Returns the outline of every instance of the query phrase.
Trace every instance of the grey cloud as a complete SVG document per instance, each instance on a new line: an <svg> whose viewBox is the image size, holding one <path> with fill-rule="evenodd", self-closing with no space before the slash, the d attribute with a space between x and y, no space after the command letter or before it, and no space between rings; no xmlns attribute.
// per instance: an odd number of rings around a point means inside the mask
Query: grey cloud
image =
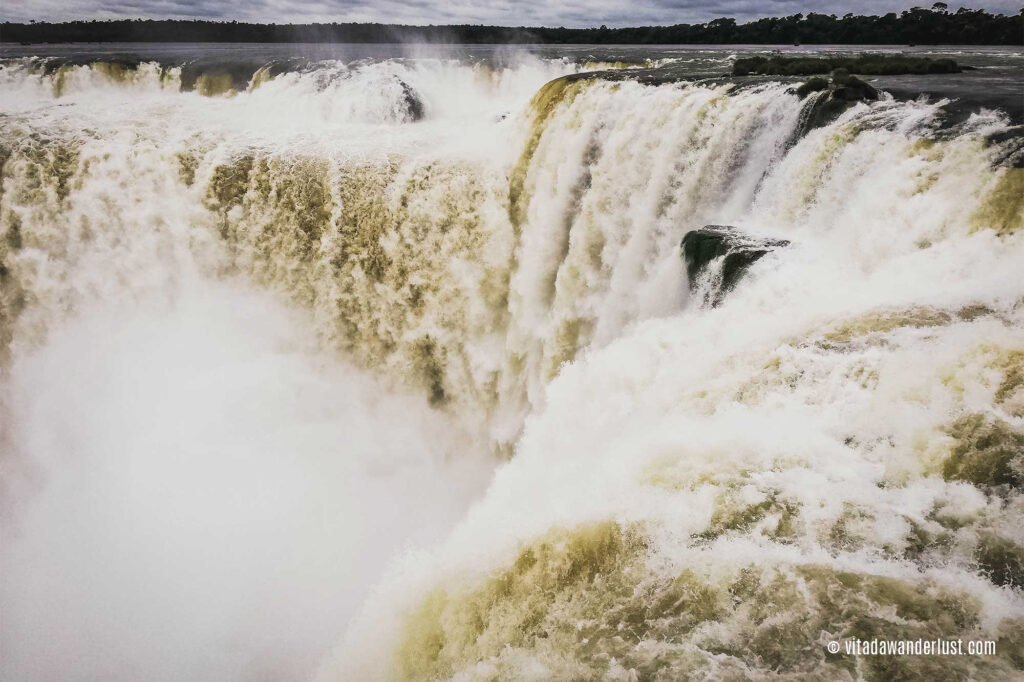
<svg viewBox="0 0 1024 682"><path fill-rule="evenodd" d="M368 22L422 24L466 23L507 25L596 26L603 24L615 26L684 23L699 23L723 16L734 17L741 21L767 16L815 12L827 14L880 14L903 11L912 5L931 6L929 1L915 3L907 0L863 0L856 3L840 0L813 2L801 0L605 0L554 2L543 0L414 0L408 3L392 0L253 0L244 5L228 0L138 0L134 2L112 2L100 0L29 0L21 3L5 3L0 9L0 18L13 21L130 18L173 18L220 19L259 22ZM949 3L953 10L962 5L1007 14L1019 12L1021 0L972 0L964 3Z"/></svg>

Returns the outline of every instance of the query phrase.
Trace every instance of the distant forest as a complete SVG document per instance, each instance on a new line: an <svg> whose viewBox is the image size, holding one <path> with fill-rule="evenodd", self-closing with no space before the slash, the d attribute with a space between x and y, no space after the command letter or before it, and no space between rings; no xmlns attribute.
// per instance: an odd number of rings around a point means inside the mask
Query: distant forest
<svg viewBox="0 0 1024 682"><path fill-rule="evenodd" d="M0 23L0 42L15 43L96 42L226 42L381 43L404 42L481 44L485 43L616 44L918 44L1024 45L1024 9L1017 15L994 15L985 11L962 8L952 12L940 1L929 9L919 8L880 16L828 15L813 13L762 19L740 24L731 18L720 18L703 24L617 28L511 27L467 25L415 26L366 23L296 24L260 24L214 21L142 20Z"/></svg>

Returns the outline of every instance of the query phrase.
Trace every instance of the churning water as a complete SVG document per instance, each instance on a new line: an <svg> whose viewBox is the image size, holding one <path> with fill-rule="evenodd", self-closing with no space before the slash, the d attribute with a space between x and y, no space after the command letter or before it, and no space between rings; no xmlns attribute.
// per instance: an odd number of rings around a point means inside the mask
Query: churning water
<svg viewBox="0 0 1024 682"><path fill-rule="evenodd" d="M6 48L0 75L0 675L4 680L733 679L1011 679L1024 667L1024 154L1017 112L998 105L1022 87L1021 53L960 50L953 56L979 71L936 80L878 79L904 95L856 105L816 128L790 83L723 80L735 50L553 50L147 46L111 50ZM712 307L704 280L690 282L679 246L684 234L711 223L781 242ZM996 639L995 657L855 657L829 654L823 644L848 637ZM932 84L943 97L905 97Z"/></svg>

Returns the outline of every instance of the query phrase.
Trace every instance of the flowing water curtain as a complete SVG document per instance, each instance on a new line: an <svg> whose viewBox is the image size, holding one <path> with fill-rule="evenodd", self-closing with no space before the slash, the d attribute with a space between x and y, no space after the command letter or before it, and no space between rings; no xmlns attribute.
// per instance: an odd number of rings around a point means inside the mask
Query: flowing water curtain
<svg viewBox="0 0 1024 682"><path fill-rule="evenodd" d="M1022 201L1006 189L1019 179L1014 142L997 133L1008 124L997 115L982 115L938 134L940 106L888 100L856 108L792 143L799 104L769 87L765 99L782 101L775 125L714 125L713 117L757 102L756 93L716 93L703 89L636 88L633 98L697 99L690 117L703 120L670 173L678 232L632 270L633 298L660 255L678 257L678 234L717 213L757 231L791 240L792 245L766 261L711 315L686 308L626 333L558 374L519 443L514 459L436 558L392 578L392 593L373 601L323 673L409 677L520 676L532 671L555 676L733 674L753 670L842 677L857 662L832 655L824 646L829 637L996 639L1000 656L953 660L890 657L865 663L868 679L947 672L996 680L1018 669L1021 562L1019 471L1024 434L1020 419L1020 282ZM513 216L520 234L511 292L511 341L524 320L522 337L541 349L563 283L582 276L572 247L606 266L581 291L590 296L614 279L614 247L659 234L658 214L636 196L652 186L650 150L671 146L658 126L630 126L629 142L642 150L647 130L657 131L639 169L626 145L614 154L616 97L633 86L598 85L560 90L556 106L540 101L544 131L528 138L529 168L513 179ZM604 158L613 159L619 195L591 213L594 223L623 227L587 250L587 201L596 199ZM362 627L389 626L390 646L366 656ZM623 119L677 110L627 106ZM700 170L700 192L687 197L686 173Z"/></svg>
<svg viewBox="0 0 1024 682"><path fill-rule="evenodd" d="M154 107L183 98L183 115L202 112L208 127L83 129L50 110L37 121L5 120L2 200L3 326L8 353L19 354L94 299L144 301L213 279L246 281L310 312L322 343L454 417L509 461L449 541L432 556L414 556L387 578L323 673L325 679L524 675L532 669L553 676L677 675L698 669L717 677L750 670L832 677L852 674L853 659L828 655L822 636L951 637L998 639L999 656L942 661L961 675L993 680L1014 674L1020 629L1021 310L1021 171L1011 127L998 113L981 113L949 128L939 103L881 101L854 105L830 123L805 131L805 102L779 84L747 87L574 79L550 81L515 118L494 128L497 153L487 157L401 151L355 155L299 144L275 145L257 121L244 135L218 127L274 88L293 87L334 114L333 88L349 88L354 74L334 70L317 82L315 71L277 77L245 93L185 93L149 88ZM680 243L687 231L723 223L784 245L757 261L713 309L690 295ZM405 90L393 80L377 92L388 104L346 113L357 125L379 116L381 143L430 120L432 101L424 74L395 70L423 94L426 121L413 125ZM34 97L74 97L90 87L136 87L131 77L101 70ZM934 659L869 661L866 677L939 675Z"/></svg>

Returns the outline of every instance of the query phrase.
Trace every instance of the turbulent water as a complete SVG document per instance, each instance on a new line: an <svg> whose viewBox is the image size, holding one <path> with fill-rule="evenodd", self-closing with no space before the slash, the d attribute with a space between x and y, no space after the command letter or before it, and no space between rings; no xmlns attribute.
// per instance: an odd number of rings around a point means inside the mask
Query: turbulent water
<svg viewBox="0 0 1024 682"><path fill-rule="evenodd" d="M736 50L449 50L370 47L300 53L294 46L154 46L127 50L6 48L0 73L0 675L4 680L735 679L1012 679L1024 670L1024 154L1019 116L981 93L1024 92L1022 53L956 51L978 71L931 81L961 97L891 96L928 83L879 79L880 100L855 104L826 125L809 125L818 95L800 100L789 83L723 80ZM717 269L689 282L680 240L705 224L731 225L748 235L789 242L754 263L736 287L710 305ZM824 643L852 638L997 640L994 657L833 656Z"/></svg>

